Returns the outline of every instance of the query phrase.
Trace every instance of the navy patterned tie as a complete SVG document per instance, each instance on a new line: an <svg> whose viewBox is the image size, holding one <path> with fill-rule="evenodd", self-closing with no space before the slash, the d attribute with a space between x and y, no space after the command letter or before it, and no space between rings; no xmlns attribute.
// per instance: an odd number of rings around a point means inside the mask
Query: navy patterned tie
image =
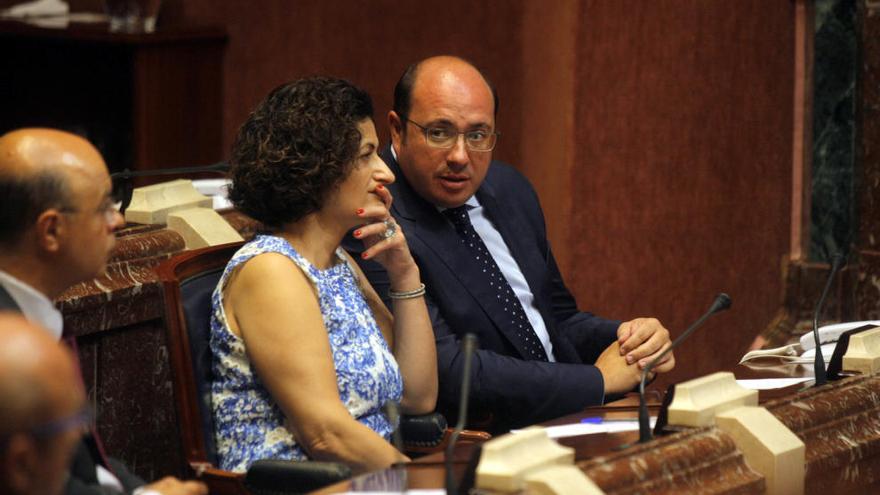
<svg viewBox="0 0 880 495"><path fill-rule="evenodd" d="M481 238L474 229L468 214L468 204L444 210L443 214L452 222L466 248L474 255L477 262L481 267L492 290L501 303L512 328L530 357L535 360L547 361L547 356L545 350L527 317L521 303L517 297Z"/></svg>

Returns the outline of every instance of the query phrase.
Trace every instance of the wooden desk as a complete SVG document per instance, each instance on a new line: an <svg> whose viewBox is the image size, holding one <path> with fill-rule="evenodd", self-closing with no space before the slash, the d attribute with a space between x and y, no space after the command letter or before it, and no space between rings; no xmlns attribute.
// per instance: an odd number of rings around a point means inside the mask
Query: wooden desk
<svg viewBox="0 0 880 495"><path fill-rule="evenodd" d="M817 389L798 385L779 390L760 392L762 404L806 443L806 493L823 495L880 493L880 375L850 377ZM563 438L559 443L576 448L576 464L608 494L651 493L764 493L763 477L749 467L729 436L714 427L687 429L624 449L618 447L637 441L637 431ZM434 454L404 467L371 473L317 492L323 494L345 491L398 490L409 488L438 488L444 485L443 454ZM629 398L602 408L593 408L546 423L550 425L578 422L582 417L602 414L608 417L635 417L637 400ZM455 453L453 462L457 480L461 478L474 449L474 445L462 445ZM738 379L756 372L738 368ZM806 369L794 369L788 376L809 373ZM783 375L787 373L776 370L768 374Z"/></svg>

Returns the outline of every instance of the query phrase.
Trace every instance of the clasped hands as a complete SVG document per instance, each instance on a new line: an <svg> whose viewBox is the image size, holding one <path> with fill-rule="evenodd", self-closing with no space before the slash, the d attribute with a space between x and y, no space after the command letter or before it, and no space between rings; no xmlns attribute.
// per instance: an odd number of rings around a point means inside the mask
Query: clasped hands
<svg viewBox="0 0 880 495"><path fill-rule="evenodd" d="M602 352L595 364L602 374L605 382L605 393L624 393L630 391L640 382L642 370L671 344L669 331L655 318L637 318L620 324L617 331L617 340ZM675 364L674 354L670 351L653 369L648 378L652 378L654 373L663 373L672 370Z"/></svg>

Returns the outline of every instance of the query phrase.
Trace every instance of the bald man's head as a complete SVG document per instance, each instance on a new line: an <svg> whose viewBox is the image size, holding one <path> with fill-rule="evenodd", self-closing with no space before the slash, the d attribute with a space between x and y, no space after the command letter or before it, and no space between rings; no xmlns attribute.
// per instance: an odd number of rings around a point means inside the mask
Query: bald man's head
<svg viewBox="0 0 880 495"><path fill-rule="evenodd" d="M409 116L412 104L412 93L422 68L434 69L438 68L471 69L481 77L491 92L493 103L493 114L497 117L499 102L497 91L490 81L474 64L460 57L445 55L430 57L412 64L402 74L394 88L393 101L393 110L402 120L406 120Z"/></svg>
<svg viewBox="0 0 880 495"><path fill-rule="evenodd" d="M0 312L0 368L0 436L24 430L53 418L59 396L70 398L71 389L75 398L80 387L77 368L70 352L66 349L44 329L29 322L18 313Z"/></svg>
<svg viewBox="0 0 880 495"><path fill-rule="evenodd" d="M47 331L30 323L18 314L0 312L0 388L0 493L33 493L58 494L63 487L73 451L83 431L83 411L85 400L75 361L70 352L49 336Z"/></svg>
<svg viewBox="0 0 880 495"><path fill-rule="evenodd" d="M51 298L55 298L71 285L98 277L104 272L115 241L114 231L124 223L112 197L112 183L105 163L97 149L83 138L63 131L36 128L13 131L0 137L0 195L3 199L3 207L0 211L0 268Z"/></svg>
<svg viewBox="0 0 880 495"><path fill-rule="evenodd" d="M97 171L106 171L106 166L99 152L85 139L63 131L36 128L12 131L0 137L0 195L4 202L4 208L0 212L0 245L9 247L17 243L25 232L31 227L41 212L51 208L62 210L74 208L70 190L70 176Z"/></svg>

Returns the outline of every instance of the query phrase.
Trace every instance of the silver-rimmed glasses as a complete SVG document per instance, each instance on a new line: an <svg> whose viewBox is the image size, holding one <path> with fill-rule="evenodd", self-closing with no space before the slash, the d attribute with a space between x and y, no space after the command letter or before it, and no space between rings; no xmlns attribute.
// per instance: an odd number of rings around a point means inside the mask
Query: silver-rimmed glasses
<svg viewBox="0 0 880 495"><path fill-rule="evenodd" d="M405 120L419 128L423 133L428 145L435 148L447 149L453 148L456 144L459 136L463 136L465 145L469 151L486 152L493 150L495 146L499 132L481 128L472 129L462 132L453 126L436 124L427 127L409 119Z"/></svg>

